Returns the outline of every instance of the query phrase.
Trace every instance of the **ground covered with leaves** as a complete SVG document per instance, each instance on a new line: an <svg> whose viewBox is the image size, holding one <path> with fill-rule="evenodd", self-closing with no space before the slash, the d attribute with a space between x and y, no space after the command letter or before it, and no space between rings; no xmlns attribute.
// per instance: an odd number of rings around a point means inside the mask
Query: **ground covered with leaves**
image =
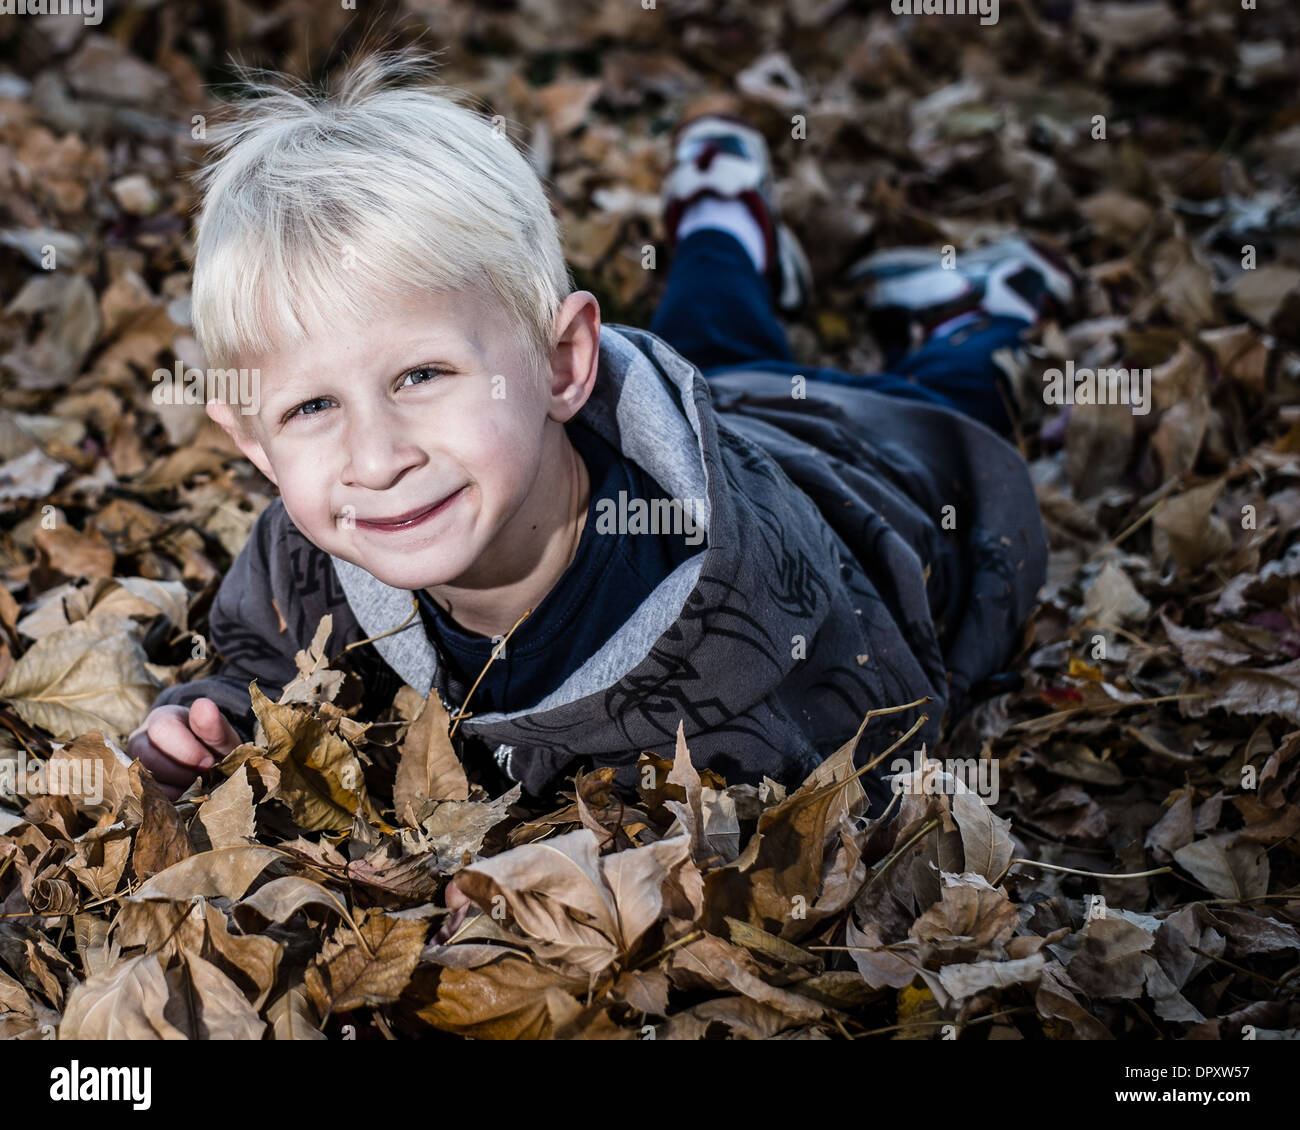
<svg viewBox="0 0 1300 1130"><path fill-rule="evenodd" d="M102 25L6 18L0 37L0 526L0 1036L322 1039L352 1029L368 1037L1179 1039L1295 1038L1300 1025L1300 541L1300 228L1297 15L1204 0L1004 5L996 26L961 17L904 18L843 3L417 4L387 10L397 34L447 48L443 77L503 113L550 186L579 283L600 296L606 321L643 324L663 283L641 249L661 238L657 193L675 120L706 105L739 110L773 140L780 203L818 270L817 301L789 331L799 357L865 372L879 367L852 265L871 249L914 243L960 248L1026 230L1068 255L1083 284L1078 309L1038 330L1018 374L1028 412L1021 432L1052 543L1050 579L1010 681L950 727L934 758L981 758L1000 786L993 806L932 764L917 763L887 816L867 812L850 742L798 789L731 784L693 768L684 742L672 762L644 755L638 797L618 797L605 770L578 776L557 810L538 813L465 778L443 708L405 688L381 718L358 717L355 679L330 648L326 622L292 686L253 689L259 731L174 804L120 749L162 687L214 669L202 632L216 586L272 491L195 406L154 403L154 370L202 363L188 321L191 173L229 52L300 73L360 38L355 14L326 3L111 5ZM1151 368L1153 408L1043 404L1041 374L1066 363ZM73 766L100 766L102 790L54 787ZM452 877L471 905L455 916L443 904ZM872 757L914 756L906 734Z"/></svg>

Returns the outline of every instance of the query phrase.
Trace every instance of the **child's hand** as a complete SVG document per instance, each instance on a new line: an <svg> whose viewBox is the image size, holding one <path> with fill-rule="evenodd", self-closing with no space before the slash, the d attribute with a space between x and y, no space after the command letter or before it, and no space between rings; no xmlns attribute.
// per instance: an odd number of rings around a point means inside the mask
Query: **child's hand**
<svg viewBox="0 0 1300 1130"><path fill-rule="evenodd" d="M141 726L129 736L125 750L131 758L140 760L150 771L170 800L176 800L200 773L210 768L241 743L241 739L211 699L199 698L189 707L174 705L162 706L151 711Z"/></svg>
<svg viewBox="0 0 1300 1130"><path fill-rule="evenodd" d="M435 944L444 944L459 928L467 915L471 901L452 880L444 890L444 904L454 912L444 923L433 939Z"/></svg>

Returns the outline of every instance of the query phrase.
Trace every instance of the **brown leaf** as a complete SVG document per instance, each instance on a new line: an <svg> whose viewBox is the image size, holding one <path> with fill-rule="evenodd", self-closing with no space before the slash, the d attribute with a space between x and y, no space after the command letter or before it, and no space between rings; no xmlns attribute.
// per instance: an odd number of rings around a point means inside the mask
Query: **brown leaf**
<svg viewBox="0 0 1300 1130"><path fill-rule="evenodd" d="M295 984L267 1007L267 1016L272 1026L272 1038L276 1040L328 1040L327 1036L320 1029L307 992L301 984Z"/></svg>
<svg viewBox="0 0 1300 1130"><path fill-rule="evenodd" d="M695 871L686 836L680 836L658 841L640 848L615 853L600 859L601 874L616 907L618 939L624 955L630 954L646 930L662 917L664 908L664 889L672 873L681 869Z"/></svg>
<svg viewBox="0 0 1300 1130"><path fill-rule="evenodd" d="M461 764L454 751L449 735L450 716L435 692L430 694L417 718L412 722L400 747L401 755L396 774L394 788L394 808L398 819L412 827L415 813L426 799L464 801L469 799L468 782Z"/></svg>
<svg viewBox="0 0 1300 1130"><path fill-rule="evenodd" d="M206 900L203 905L206 942L201 952L240 987L253 1010L258 1010L263 1006L276 982L279 966L286 947L274 938L261 934L230 933L226 913Z"/></svg>
<svg viewBox="0 0 1300 1130"><path fill-rule="evenodd" d="M1242 272L1232 289L1232 301L1240 312L1261 328L1268 329L1276 313L1281 309L1287 296L1300 285L1300 272L1291 267L1278 264L1265 264L1255 269Z"/></svg>
<svg viewBox="0 0 1300 1130"><path fill-rule="evenodd" d="M1121 625L1132 620L1143 620L1150 614L1150 603L1139 595L1125 572L1113 562L1108 561L1085 593L1084 610L1101 627Z"/></svg>
<svg viewBox="0 0 1300 1130"><path fill-rule="evenodd" d="M387 828L367 795L361 763L351 745L337 733L338 721L325 715L322 708L297 704L273 705L253 683L249 693L256 718L265 733L266 757L280 769L281 777L278 798L288 806L297 825L304 830L348 831L359 812L372 824Z"/></svg>
<svg viewBox="0 0 1300 1130"><path fill-rule="evenodd" d="M153 898L178 899L221 897L238 901L261 872L272 863L285 858L280 851L260 845L238 845L196 854L159 872L128 896L133 901Z"/></svg>
<svg viewBox="0 0 1300 1130"><path fill-rule="evenodd" d="M855 821L865 802L865 793L851 769L857 736L814 771L802 787L760 815L755 834L740 856L732 863L705 873L706 929L722 931L727 915L789 940L803 935L817 923L836 913L856 897L866 878L866 865L862 858L863 833Z"/></svg>
<svg viewBox="0 0 1300 1130"><path fill-rule="evenodd" d="M513 955L475 970L444 969L439 976L436 1001L419 1009L419 1016L437 1028L475 1039L548 1039L554 1034L556 1023L553 1002L546 991L557 990L569 994L585 993L588 988L587 976L573 977Z"/></svg>
<svg viewBox="0 0 1300 1130"><path fill-rule="evenodd" d="M160 685L145 667L145 653L133 635L134 623L121 617L107 616L73 625L42 638L20 658L0 688L0 697L10 700L23 720L54 735L59 740L70 740L89 730L100 730L119 739L136 728L151 708Z"/></svg>
<svg viewBox="0 0 1300 1130"><path fill-rule="evenodd" d="M245 763L230 777L215 788L199 808L197 816L214 850L249 842L255 839L256 824L253 790L249 782L249 766Z"/></svg>
<svg viewBox="0 0 1300 1130"><path fill-rule="evenodd" d="M1082 932L1080 943L1068 962L1067 969L1072 980L1090 997L1135 999L1141 995L1154 960L1147 952L1154 944L1153 934L1119 917L1089 918Z"/></svg>
<svg viewBox="0 0 1300 1130"><path fill-rule="evenodd" d="M1106 1040L1115 1038L1109 1030L1080 1004L1073 993L1078 987L1071 982L1064 968L1056 962L1049 962L1043 971L1035 998L1035 1003L1040 1015L1062 1021L1070 1026L1076 1038Z"/></svg>
<svg viewBox="0 0 1300 1130"><path fill-rule="evenodd" d="M996 946L1009 940L1018 922L1017 911L1002 888L993 888L977 873L955 874L943 873L939 900L917 919L911 930L911 936L924 943L931 953L942 954L947 961L968 961L989 955Z"/></svg>
<svg viewBox="0 0 1300 1130"><path fill-rule="evenodd" d="M150 953L122 960L110 970L92 976L72 989L59 1031L60 1039L138 1040L185 1039L185 1034L163 1016L170 992L157 954Z"/></svg>
<svg viewBox="0 0 1300 1130"><path fill-rule="evenodd" d="M1236 832L1216 834L1191 843L1173 852L1174 861L1207 887L1216 896L1235 899L1247 899L1268 893L1269 857L1260 845L1248 842L1238 844Z"/></svg>
<svg viewBox="0 0 1300 1130"><path fill-rule="evenodd" d="M1225 935L1234 954L1270 953L1285 949L1300 950L1300 930L1288 923L1284 923L1260 913L1232 907L1206 908L1209 918L1219 932Z"/></svg>
<svg viewBox="0 0 1300 1130"><path fill-rule="evenodd" d="M1184 712L1193 717L1202 717L1216 707L1234 714L1282 717L1293 725L1300 725L1300 660L1293 660L1287 663L1261 668L1234 667L1223 671L1208 685L1200 685L1190 688L1205 697L1185 701Z"/></svg>
<svg viewBox="0 0 1300 1130"><path fill-rule="evenodd" d="M368 953L349 925L340 926L305 972L306 986L317 1009L322 1015L349 1011L359 1007L389 1003L396 1000L409 982L423 947L428 924L422 921L394 918L373 910L360 925L361 936L369 948Z"/></svg>
<svg viewBox="0 0 1300 1130"><path fill-rule="evenodd" d="M902 988L911 984L916 977L919 965L914 946L909 950L905 947L886 948L877 923L869 921L859 930L851 914L846 921L846 944L851 947L850 955L858 971L867 985L873 988Z"/></svg>
<svg viewBox="0 0 1300 1130"><path fill-rule="evenodd" d="M41 568L71 578L108 578L112 576L115 559L114 551L97 529L84 534L66 525L58 525L51 529L41 528L34 532L32 541L39 553L38 561Z"/></svg>
<svg viewBox="0 0 1300 1130"><path fill-rule="evenodd" d="M959 781L958 788L951 801L953 818L961 835L965 861L965 871L977 873L992 883L1002 877L1013 854L1014 846L1009 833L1011 822L995 815L982 797L967 788Z"/></svg>
<svg viewBox="0 0 1300 1130"><path fill-rule="evenodd" d="M214 965L191 952L181 949L181 964L168 970L167 977L176 1008L174 1013L181 1027L194 1039L217 1040L260 1040L266 1026L235 983Z"/></svg>
<svg viewBox="0 0 1300 1130"><path fill-rule="evenodd" d="M945 990L954 1000L962 1001L993 989L1003 989L1023 984L1036 985L1047 961L1040 952L1022 958L1010 960L991 960L965 964L946 964L937 973Z"/></svg>
<svg viewBox="0 0 1300 1130"><path fill-rule="evenodd" d="M132 858L132 869L138 880L144 880L171 867L194 854L185 824L173 804L139 761L133 761L129 770L132 783L140 798L142 813L141 825L137 831Z"/></svg>
<svg viewBox="0 0 1300 1130"><path fill-rule="evenodd" d="M534 955L566 971L596 974L607 968L620 955L619 932L615 903L602 877L596 839L588 829L582 829L538 843L521 845L462 869L457 875L457 885L472 900L489 912L495 904L503 909L509 924L518 929Z"/></svg>
<svg viewBox="0 0 1300 1130"><path fill-rule="evenodd" d="M667 784L681 787L685 793L685 801L663 800L663 806L677 817L689 838L692 856L702 869L721 858L720 854L712 847L706 835L706 818L703 808L702 785L700 777L691 760L684 733L684 723L679 720L673 767L667 776Z"/></svg>
<svg viewBox="0 0 1300 1130"><path fill-rule="evenodd" d="M1191 801L1194 790L1188 786L1171 793L1165 814L1147 833L1143 846L1151 849L1156 860L1161 863L1168 863L1177 851L1192 842L1194 835Z"/></svg>
<svg viewBox="0 0 1300 1130"><path fill-rule="evenodd" d="M106 898L114 893L131 858L133 843L132 834L124 827L91 828L76 844L76 854L67 864L68 869L83 885L93 898Z"/></svg>
<svg viewBox="0 0 1300 1130"><path fill-rule="evenodd" d="M1219 479L1168 498L1154 516L1152 523L1157 535L1154 540L1154 551L1159 562L1171 556L1182 569L1193 570L1231 550L1232 539L1223 520L1212 513L1212 508L1224 489L1224 479Z"/></svg>
<svg viewBox="0 0 1300 1130"><path fill-rule="evenodd" d="M345 679L345 672L330 669L326 648L333 626L333 616L327 613L322 618L308 648L296 653L295 662L299 673L297 677L285 686L277 704L334 702L341 690Z"/></svg>
<svg viewBox="0 0 1300 1130"><path fill-rule="evenodd" d="M625 1003L632 1008L649 1015L666 1016L669 1007L668 998L670 984L666 975L657 968L637 971L623 971L609 991L611 998Z"/></svg>
<svg viewBox="0 0 1300 1130"><path fill-rule="evenodd" d="M268 921L281 924L305 906L314 905L347 918L347 909L335 894L320 884L300 876L285 876L270 881L242 900L239 905L255 911Z"/></svg>
<svg viewBox="0 0 1300 1130"><path fill-rule="evenodd" d="M703 985L718 987L727 986L749 998L771 1006L797 1020L814 1021L826 1015L826 1007L788 990L769 985L759 977L757 967L746 952L714 936L707 935L673 950L668 966L670 979L684 987Z"/></svg>
<svg viewBox="0 0 1300 1130"><path fill-rule="evenodd" d="M768 1039L780 1032L795 1025L797 1021L777 1008L742 996L728 996L700 1003L688 1011L702 1021L723 1023L738 1038L761 1040Z"/></svg>
<svg viewBox="0 0 1300 1130"><path fill-rule="evenodd" d="M66 793L82 814L92 819L107 815L117 817L129 813L133 815L138 801L129 772L131 762L124 753L109 745L100 731L89 731L52 753L47 763L47 781L60 780L70 786Z"/></svg>
<svg viewBox="0 0 1300 1130"><path fill-rule="evenodd" d="M417 817L437 856L439 869L450 874L466 864L466 854L472 859L478 855L489 832L509 817L509 809L519 801L523 787L517 783L508 792L490 802L468 801L435 801L425 804Z"/></svg>

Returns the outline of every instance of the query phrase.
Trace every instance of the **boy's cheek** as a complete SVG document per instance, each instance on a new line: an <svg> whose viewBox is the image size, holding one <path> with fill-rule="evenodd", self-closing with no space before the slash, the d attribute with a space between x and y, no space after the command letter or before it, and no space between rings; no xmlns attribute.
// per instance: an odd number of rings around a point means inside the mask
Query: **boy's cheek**
<svg viewBox="0 0 1300 1130"><path fill-rule="evenodd" d="M337 521L329 503L328 481L322 471L315 479L304 482L297 479L281 479L280 494L288 514L294 524L307 538L320 547L322 541L336 544L346 529L346 513Z"/></svg>
<svg viewBox="0 0 1300 1130"><path fill-rule="evenodd" d="M517 483L530 475L538 460L540 438L534 428L510 427L507 420L486 420L478 423L471 435L465 436L467 449L460 462L470 468L474 478L482 484L500 485Z"/></svg>

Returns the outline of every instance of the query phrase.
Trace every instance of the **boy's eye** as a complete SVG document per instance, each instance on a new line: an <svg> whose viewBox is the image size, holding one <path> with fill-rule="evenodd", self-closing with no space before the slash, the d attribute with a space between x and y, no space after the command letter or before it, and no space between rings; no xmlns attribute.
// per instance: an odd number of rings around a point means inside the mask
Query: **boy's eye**
<svg viewBox="0 0 1300 1130"><path fill-rule="evenodd" d="M305 402L291 411L290 418L297 416L307 416L320 413L321 408L312 406L319 406L328 404L328 399L323 397L319 397Z"/></svg>
<svg viewBox="0 0 1300 1130"><path fill-rule="evenodd" d="M422 366L406 372L400 387L407 387L408 380L413 384L429 383L439 376L445 375L452 370L431 366ZM304 417L319 414L330 402L328 397L318 397L307 401L290 410L285 417L286 422L295 418Z"/></svg>
<svg viewBox="0 0 1300 1130"><path fill-rule="evenodd" d="M417 384L428 383L437 377L445 374L447 370L431 366L423 366L409 371L405 376L404 381L410 380Z"/></svg>

